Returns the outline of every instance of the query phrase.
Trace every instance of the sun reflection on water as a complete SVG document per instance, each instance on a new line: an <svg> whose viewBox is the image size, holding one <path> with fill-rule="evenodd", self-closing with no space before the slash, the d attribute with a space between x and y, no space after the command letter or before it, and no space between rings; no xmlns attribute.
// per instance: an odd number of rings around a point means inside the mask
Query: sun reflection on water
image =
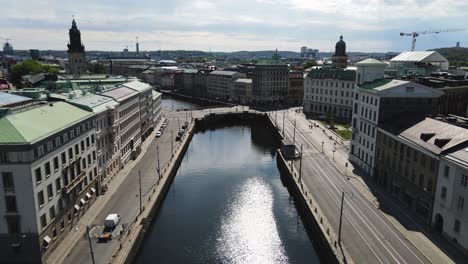
<svg viewBox="0 0 468 264"><path fill-rule="evenodd" d="M273 212L273 193L270 186L260 177L254 177L246 180L236 191L236 196L230 203L222 219L220 234L217 240L217 254L223 263L233 263L238 264L255 263L276 264L289 263L289 261L278 233L276 222Z"/></svg>

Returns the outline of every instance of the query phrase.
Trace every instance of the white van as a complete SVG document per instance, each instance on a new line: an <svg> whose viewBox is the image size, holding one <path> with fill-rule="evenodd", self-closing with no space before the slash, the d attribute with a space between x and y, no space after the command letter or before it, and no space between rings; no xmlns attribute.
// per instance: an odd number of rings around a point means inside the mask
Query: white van
<svg viewBox="0 0 468 264"><path fill-rule="evenodd" d="M106 218L104 224L105 228L112 229L116 228L118 224L119 223L121 218L119 214L109 214Z"/></svg>

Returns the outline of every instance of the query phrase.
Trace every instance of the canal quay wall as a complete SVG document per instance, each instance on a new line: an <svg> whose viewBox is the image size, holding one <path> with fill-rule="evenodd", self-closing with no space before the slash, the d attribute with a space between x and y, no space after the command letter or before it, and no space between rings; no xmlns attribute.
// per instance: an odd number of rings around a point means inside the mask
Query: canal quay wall
<svg viewBox="0 0 468 264"><path fill-rule="evenodd" d="M298 210L302 215L305 218L303 222L310 234L314 235L314 240L318 240L316 245L320 248L317 251L322 259L327 263L334 263L349 264L354 263L345 248L342 247L338 242L338 236L315 200L312 193L308 191L307 186L302 183L297 171L294 171L294 166L292 162L284 157L279 149L277 152L277 165L280 172L282 181L284 182L291 194L297 203Z"/></svg>
<svg viewBox="0 0 468 264"><path fill-rule="evenodd" d="M181 143L174 153L172 159L167 166L161 169L161 178L159 184L154 186L151 193L144 203L143 212L132 221L120 239L120 245L114 253L109 263L116 264L132 263L139 250L140 247L144 240L146 233L150 230L153 219L157 214L172 183L177 173L178 169L193 136L198 131L204 131L228 126L256 124L263 122L269 126L278 142L283 142L283 136L266 113L254 111L237 111L235 112L206 114L204 117L195 119L190 124L183 138ZM314 242L320 250L320 256L324 259L326 263L353 263L351 259L344 249L337 245L337 236L323 215L320 209L312 197L311 193L307 192L306 187L299 183L296 174L292 172L281 152L278 149L277 160L277 165L280 171L282 179L285 183L294 199L298 202L298 210L304 219L303 222L309 233L313 235Z"/></svg>

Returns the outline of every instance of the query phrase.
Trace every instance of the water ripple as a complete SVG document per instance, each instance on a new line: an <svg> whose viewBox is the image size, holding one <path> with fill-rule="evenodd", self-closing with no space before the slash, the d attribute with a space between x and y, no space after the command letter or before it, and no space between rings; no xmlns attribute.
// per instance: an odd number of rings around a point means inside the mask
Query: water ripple
<svg viewBox="0 0 468 264"><path fill-rule="evenodd" d="M278 232L275 218L273 212L273 205L274 197L270 186L260 177L255 177L247 179L238 189L238 192L233 200L229 205L227 210L222 219L220 234L217 240L217 254L223 263L243 264L248 263L255 263L276 264L289 263L288 258Z"/></svg>

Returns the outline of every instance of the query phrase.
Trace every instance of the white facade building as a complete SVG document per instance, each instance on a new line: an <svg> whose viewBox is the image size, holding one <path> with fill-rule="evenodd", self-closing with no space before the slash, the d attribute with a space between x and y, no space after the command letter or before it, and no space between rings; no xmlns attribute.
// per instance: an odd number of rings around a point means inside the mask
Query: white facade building
<svg viewBox="0 0 468 264"><path fill-rule="evenodd" d="M310 71L305 79L304 100L303 99L304 112L308 114L317 115L324 115L328 113L339 119L351 120L354 94L354 86L356 79L356 74L355 70L351 70L331 67L325 67L321 68L315 68Z"/></svg>
<svg viewBox="0 0 468 264"><path fill-rule="evenodd" d="M357 64L356 79L356 85L354 91L353 113L352 120L352 134L349 159L368 175L373 175L375 168L375 158L377 131L377 126L388 119L402 113L413 114L434 114L436 110L437 100L442 94L442 92L413 82L398 80L384 80L384 73L386 64L374 59L367 59Z"/></svg>
<svg viewBox="0 0 468 264"><path fill-rule="evenodd" d="M441 157L439 164L435 197L433 211L432 221L434 228L467 254L468 250L468 209L465 205L468 201L468 146L465 141L464 148L459 148Z"/></svg>
<svg viewBox="0 0 468 264"><path fill-rule="evenodd" d="M0 140L0 174L2 178L0 192L0 203L7 206L0 208L0 259L7 262L14 261L25 263L40 263L43 259L75 225L95 199L98 187L95 118L94 113L83 110L64 102L57 102L19 113L4 116L0 118L1 127Z"/></svg>
<svg viewBox="0 0 468 264"><path fill-rule="evenodd" d="M231 99L233 96L234 86L234 82L239 78L245 77L246 75L238 72L230 71L214 71L209 73L207 79L207 93L208 97L216 99L227 100Z"/></svg>

